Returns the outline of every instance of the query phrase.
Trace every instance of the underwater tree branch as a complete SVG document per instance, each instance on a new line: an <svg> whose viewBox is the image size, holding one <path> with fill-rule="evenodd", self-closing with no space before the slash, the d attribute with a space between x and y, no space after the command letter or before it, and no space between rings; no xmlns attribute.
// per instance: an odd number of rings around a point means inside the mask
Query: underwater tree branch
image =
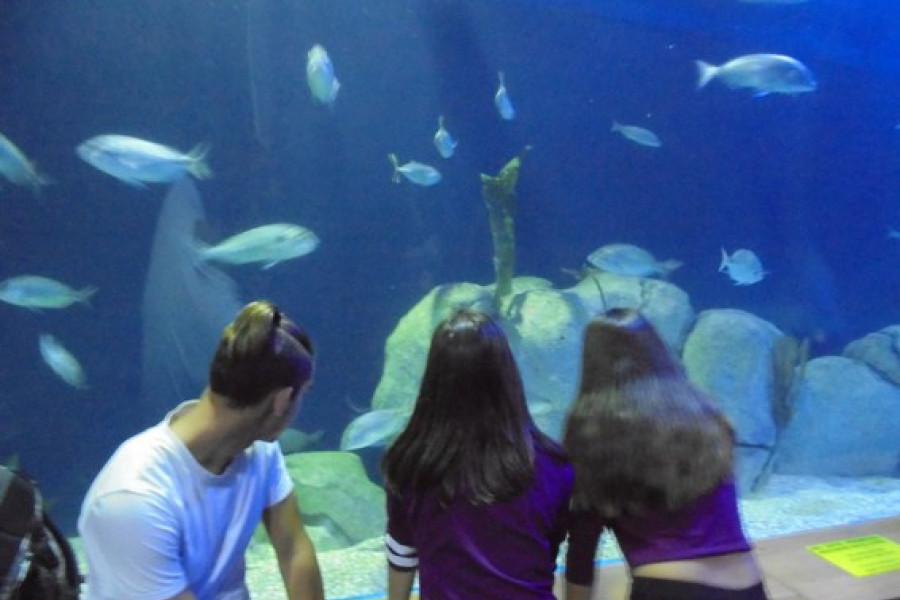
<svg viewBox="0 0 900 600"><path fill-rule="evenodd" d="M515 188L518 180L521 161L532 146L525 146L521 152L507 163L495 177L481 174L482 196L488 209L494 252L493 260L496 276L494 300L499 308L503 299L511 293L515 259L515 222L516 200Z"/></svg>

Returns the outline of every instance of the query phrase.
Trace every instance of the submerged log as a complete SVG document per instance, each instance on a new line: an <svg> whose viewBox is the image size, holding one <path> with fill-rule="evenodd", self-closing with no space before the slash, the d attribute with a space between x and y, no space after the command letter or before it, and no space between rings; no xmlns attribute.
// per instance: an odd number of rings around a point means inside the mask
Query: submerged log
<svg viewBox="0 0 900 600"><path fill-rule="evenodd" d="M496 176L481 174L482 195L488 210L494 251L493 261L496 277L496 281L494 298L497 306L501 305L503 299L511 293L515 262L515 227L516 195L515 188L518 180L521 161L530 149L527 145L520 153L506 164Z"/></svg>

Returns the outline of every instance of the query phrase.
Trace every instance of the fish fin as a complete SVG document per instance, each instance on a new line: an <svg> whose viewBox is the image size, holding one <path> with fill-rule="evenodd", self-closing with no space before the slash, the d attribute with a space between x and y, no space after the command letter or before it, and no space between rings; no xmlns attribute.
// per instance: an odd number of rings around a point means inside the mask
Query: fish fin
<svg viewBox="0 0 900 600"><path fill-rule="evenodd" d="M41 196L42 188L56 182L47 175L38 171L34 163L31 164L33 176L29 182L29 186L32 192L36 196Z"/></svg>
<svg viewBox="0 0 900 600"><path fill-rule="evenodd" d="M154 412L170 404L172 398L185 397L206 385L210 352L218 342L224 327L243 306L236 284L222 271L209 264L194 262L195 249L192 244L197 225L204 217L202 201L191 178L184 177L170 184L158 217L143 294L142 308L142 386L144 403Z"/></svg>
<svg viewBox="0 0 900 600"><path fill-rule="evenodd" d="M696 60L695 64L697 68L698 77L696 87L696 89L700 89L706 86L716 75L719 68L702 60Z"/></svg>
<svg viewBox="0 0 900 600"><path fill-rule="evenodd" d="M261 268L264 270L270 269L270 268L275 266L276 265L280 262L280 260L277 260L266 263Z"/></svg>
<svg viewBox="0 0 900 600"><path fill-rule="evenodd" d="M145 183L137 179L131 178L117 178L122 182L131 187L139 189L148 189Z"/></svg>
<svg viewBox="0 0 900 600"><path fill-rule="evenodd" d="M206 179L212 177L212 172L206 160L206 157L212 145L206 142L202 142L193 148L188 154L190 161L188 170L196 179Z"/></svg>
<svg viewBox="0 0 900 600"><path fill-rule="evenodd" d="M670 259L658 264L662 272L664 277L666 277L673 271L683 266L684 262L676 259Z"/></svg>
<svg viewBox="0 0 900 600"><path fill-rule="evenodd" d="M617 132L621 130L622 126L618 121L614 120L613 119L610 131L613 132Z"/></svg>
<svg viewBox="0 0 900 600"><path fill-rule="evenodd" d="M753 92L753 97L756 98L762 98L769 95L771 92L768 90L761 90L754 93Z"/></svg>
<svg viewBox="0 0 900 600"><path fill-rule="evenodd" d="M727 252L722 247L721 250L722 256L720 265L717 272L724 272L727 267L729 258Z"/></svg>
<svg viewBox="0 0 900 600"><path fill-rule="evenodd" d="M388 157L392 164L394 169L392 176L392 181L395 183L400 183L402 179L399 169L400 167L398 160L395 154L391 153L388 156Z"/></svg>
<svg viewBox="0 0 900 600"><path fill-rule="evenodd" d="M444 126L444 115L439 115L438 120L439 129L442 129Z"/></svg>
<svg viewBox="0 0 900 600"><path fill-rule="evenodd" d="M94 286L87 286L77 292L78 298L78 302L85 304L86 306L90 306L90 300L93 295L97 293L98 288Z"/></svg>

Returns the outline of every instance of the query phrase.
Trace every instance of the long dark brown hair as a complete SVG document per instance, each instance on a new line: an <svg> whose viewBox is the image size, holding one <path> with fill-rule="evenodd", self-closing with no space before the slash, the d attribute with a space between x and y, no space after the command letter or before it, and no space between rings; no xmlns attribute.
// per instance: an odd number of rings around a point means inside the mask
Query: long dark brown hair
<svg viewBox="0 0 900 600"><path fill-rule="evenodd" d="M249 407L263 400L269 393L283 387L292 387L297 391L313 376L313 345L308 335L292 321L273 303L266 301L256 301L245 306L237 316L225 329L210 366L210 388L214 393L224 396L234 407Z"/></svg>
<svg viewBox="0 0 900 600"><path fill-rule="evenodd" d="M585 330L581 380L577 397L567 419L563 444L574 464L576 476L572 505L577 509L590 509L607 518L656 510L673 511L682 508L731 476L734 435L732 428L711 397L690 382L677 358L671 353L650 323L639 312L629 309L614 309L590 322Z"/></svg>
<svg viewBox="0 0 900 600"><path fill-rule="evenodd" d="M561 457L563 450L537 429L528 410L521 378L503 330L486 314L471 310L463 310L455 313L438 325L433 335L419 394L407 426L386 452L382 462L382 470L386 487L390 492L402 496L406 491L421 492L435 489L440 502L446 505L459 495L473 504L485 504L510 499L525 491L534 477L534 443Z"/></svg>

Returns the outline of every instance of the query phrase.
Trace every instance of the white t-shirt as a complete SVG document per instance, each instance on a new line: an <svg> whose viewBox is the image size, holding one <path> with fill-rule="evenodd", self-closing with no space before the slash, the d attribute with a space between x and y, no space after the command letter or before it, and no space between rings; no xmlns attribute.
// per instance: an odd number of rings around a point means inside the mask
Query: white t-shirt
<svg viewBox="0 0 900 600"><path fill-rule="evenodd" d="M237 456L221 475L214 475L201 466L168 425L173 416L192 403L184 403L166 416L163 422L125 441L104 466L87 493L78 522L88 565L86 600L159 600L169 598L188 588L201 600L249 600L245 581L244 553L265 509L284 499L294 488L277 442L257 441Z"/></svg>

